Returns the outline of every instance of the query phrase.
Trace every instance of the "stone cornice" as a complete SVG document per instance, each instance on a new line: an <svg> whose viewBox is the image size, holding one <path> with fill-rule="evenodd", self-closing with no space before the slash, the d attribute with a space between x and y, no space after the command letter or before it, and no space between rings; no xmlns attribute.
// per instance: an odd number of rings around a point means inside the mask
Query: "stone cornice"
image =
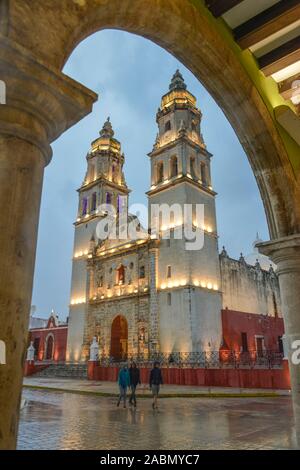
<svg viewBox="0 0 300 470"><path fill-rule="evenodd" d="M164 145L163 146L158 148L151 151L148 155L150 158L154 157L166 151L171 149L181 143L185 143L188 144L197 150L204 155L210 158L213 156L208 150L192 140L187 136L180 136Z"/></svg>
<svg viewBox="0 0 300 470"><path fill-rule="evenodd" d="M207 292L213 294L222 294L222 290L218 289L208 289L205 287L197 286L191 283L186 283L188 284L182 285L169 287L167 286L164 288L160 288L162 287L157 288L157 292L161 293L162 292L171 292L181 290L199 290Z"/></svg>
<svg viewBox="0 0 300 470"><path fill-rule="evenodd" d="M148 291L146 292L128 293L118 296L120 295L114 295L110 297L106 297L102 299L101 298L91 299L88 300L87 304L91 306L103 303L112 302L119 302L125 300L129 300L135 298L146 297L150 297L150 292Z"/></svg>
<svg viewBox="0 0 300 470"><path fill-rule="evenodd" d="M98 214L94 213L90 215L88 215L88 217L83 216L85 217L80 218L80 220L76 220L73 224L75 226L77 226L81 224L85 224L89 222L93 219L100 218L104 217Z"/></svg>
<svg viewBox="0 0 300 470"><path fill-rule="evenodd" d="M182 175L182 176L169 181L167 184L162 184L158 185L155 189L149 190L149 191L145 193L149 196L151 196L168 189L173 186L183 183L189 183L194 186L206 193L212 196L216 196L218 194L217 193L205 186L204 186L190 178L184 175Z"/></svg>
<svg viewBox="0 0 300 470"><path fill-rule="evenodd" d="M6 104L0 106L0 132L24 139L40 149L45 159L46 164L50 161L52 152L49 144L59 137L62 133L91 112L93 103L97 100L97 95L61 72L47 65L18 43L12 41L0 34L0 76L7 86Z"/></svg>
<svg viewBox="0 0 300 470"><path fill-rule="evenodd" d="M117 258L121 256L125 256L133 252L136 252L142 249L147 247L149 250L152 245L154 240L149 239L148 238L145 242L138 244L140 243L132 243L130 247L125 247L130 244L130 242L124 243L124 246L122 245L116 248L112 247L104 251L106 253L103 255L101 255L101 251L97 251L89 261L89 263L100 260L103 261L108 259L112 259ZM111 250L116 250L112 253Z"/></svg>
<svg viewBox="0 0 300 470"><path fill-rule="evenodd" d="M161 107L157 113L156 117L157 123L161 116L164 116L176 110L186 110L190 111L197 116L203 117L201 111L190 102L184 103L180 103L176 102L176 98L174 102L168 106ZM166 97L167 97L169 93L166 93L162 98L162 100Z"/></svg>
<svg viewBox="0 0 300 470"><path fill-rule="evenodd" d="M123 185L119 185L118 183L113 182L101 175L95 180L85 185L83 185L79 188L77 190L79 193L87 190L91 188L95 185L101 183L103 183L113 188L123 192L128 195L131 191L128 187Z"/></svg>

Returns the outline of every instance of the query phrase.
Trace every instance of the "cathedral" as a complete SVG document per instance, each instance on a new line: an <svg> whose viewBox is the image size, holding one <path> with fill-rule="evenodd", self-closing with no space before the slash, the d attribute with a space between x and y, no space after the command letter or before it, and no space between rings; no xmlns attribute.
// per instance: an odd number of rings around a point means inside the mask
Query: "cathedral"
<svg viewBox="0 0 300 470"><path fill-rule="evenodd" d="M109 119L105 122L98 138L92 142L87 157L87 170L83 183L78 190L79 201L75 232L66 360L71 362L89 359L89 346L96 336L101 356L117 360L128 357L150 357L155 353L195 353L203 351L219 351L221 347L233 348L280 349L281 329L277 331L272 321L282 320L279 286L275 268L265 256L259 254L254 245L254 253L247 257L242 256L237 260L230 258L225 249L219 252L215 200L216 195L211 178L211 154L207 149L201 133L201 112L197 107L196 98L189 92L181 74L177 70L172 79L168 91L162 98L156 117L158 133L153 149L149 154L151 177L147 194L150 220L152 206L171 206L175 203L181 207L201 205L205 208L203 223L193 222L193 231L203 238L203 247L197 250L188 250L186 237L182 236L183 212L173 211L168 221L159 219L157 233L142 228L137 216L129 213L128 197L130 190L127 186L123 168L125 158ZM97 228L109 215L103 208L109 205L115 207L115 220L125 213L127 222L135 224L141 236L133 238L118 232L116 237L99 238ZM254 331L252 325L267 325L274 329L278 344L267 344L267 334ZM247 333L253 330L253 344Z"/></svg>

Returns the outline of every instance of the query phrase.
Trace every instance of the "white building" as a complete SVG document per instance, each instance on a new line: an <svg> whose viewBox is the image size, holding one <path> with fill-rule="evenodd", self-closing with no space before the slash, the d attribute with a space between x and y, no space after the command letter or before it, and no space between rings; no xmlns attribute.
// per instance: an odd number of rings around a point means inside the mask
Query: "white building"
<svg viewBox="0 0 300 470"><path fill-rule="evenodd" d="M149 155L151 166L151 181L148 196L150 221L151 209L155 204L171 206L175 203L179 204L167 221L160 216L156 221L159 228L157 238L142 229L136 217L129 214L126 201L122 196L128 196L129 192L122 169L124 160L119 141L114 138L114 133L109 119L104 125L99 138L92 142L87 158L88 169L83 183L79 191L79 207L76 221L67 353L67 360L74 361L87 358L93 337L97 337L102 355L117 358L141 354L146 356L154 352L196 352L206 350L218 351L222 341L221 311L223 307L256 313L274 314L274 301L278 313L280 302L277 276L273 270L264 272L258 264L252 268L242 257L239 261L230 259L225 251L219 255L215 202L216 194L212 187L210 166L212 156L207 150L201 134L201 112L196 106L196 99L187 89L181 74L177 71L173 77L167 94L163 96L157 115L158 134L153 150ZM116 208L116 222L125 214L128 222L135 225L140 232L138 239L122 238L120 234L114 239L98 240L96 229L98 223L108 219L107 213L98 206L108 203ZM185 205L193 205L192 218L194 234L204 239L203 249L187 250L187 240L182 235ZM204 205L204 219L199 226L195 211L196 204Z"/></svg>

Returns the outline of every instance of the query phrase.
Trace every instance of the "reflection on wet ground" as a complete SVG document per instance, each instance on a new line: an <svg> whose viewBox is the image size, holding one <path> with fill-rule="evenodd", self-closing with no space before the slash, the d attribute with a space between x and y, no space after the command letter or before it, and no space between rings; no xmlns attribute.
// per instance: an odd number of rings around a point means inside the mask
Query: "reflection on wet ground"
<svg viewBox="0 0 300 470"><path fill-rule="evenodd" d="M116 408L116 399L59 392L53 392L25 389L23 395L27 403L21 412L18 445L19 449L141 449L149 450L170 449L286 449L295 448L292 409L290 397L266 398L165 398L160 400L159 411L152 411L150 399L139 399L137 410Z"/></svg>

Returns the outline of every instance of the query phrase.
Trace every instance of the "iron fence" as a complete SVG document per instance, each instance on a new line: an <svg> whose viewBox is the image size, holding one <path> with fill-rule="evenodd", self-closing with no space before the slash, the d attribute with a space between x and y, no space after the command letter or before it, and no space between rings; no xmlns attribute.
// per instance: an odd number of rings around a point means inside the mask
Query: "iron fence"
<svg viewBox="0 0 300 470"><path fill-rule="evenodd" d="M241 352L224 350L222 351L205 351L189 353L176 352L172 353L157 353L149 355L142 354L133 356L124 357L120 359L115 359L109 356L101 356L99 359L100 364L104 366L119 366L126 362L130 362L134 361L140 367L152 367L154 362L158 362L161 367L197 368L255 368L270 369L282 367L283 353L270 350L260 351L252 350L254 351Z"/></svg>

